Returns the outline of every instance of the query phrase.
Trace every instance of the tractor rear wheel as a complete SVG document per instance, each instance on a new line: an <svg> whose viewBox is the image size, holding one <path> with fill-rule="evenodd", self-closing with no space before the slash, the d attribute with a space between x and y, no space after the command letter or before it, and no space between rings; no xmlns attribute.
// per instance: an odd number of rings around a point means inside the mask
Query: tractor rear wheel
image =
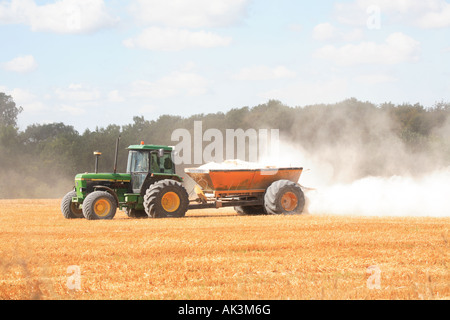
<svg viewBox="0 0 450 320"><path fill-rule="evenodd" d="M63 214L63 216L67 219L79 219L84 217L82 211L76 203L72 202L72 198L77 196L76 192L74 191L69 191L63 198L61 202L61 210Z"/></svg>
<svg viewBox="0 0 450 320"><path fill-rule="evenodd" d="M144 197L144 207L148 216L154 218L177 217L183 217L188 209L189 201L188 193L182 185L178 181L167 179L156 182L148 188Z"/></svg>
<svg viewBox="0 0 450 320"><path fill-rule="evenodd" d="M303 192L300 186L292 181L286 180L279 180L272 183L268 188L265 195L264 200L264 204L267 214L298 214L302 213L305 205L305 197Z"/></svg>
<svg viewBox="0 0 450 320"><path fill-rule="evenodd" d="M83 214L86 219L91 220L109 220L113 219L116 213L117 207L117 203L114 197L110 193L103 191L95 191L87 195L83 203Z"/></svg>

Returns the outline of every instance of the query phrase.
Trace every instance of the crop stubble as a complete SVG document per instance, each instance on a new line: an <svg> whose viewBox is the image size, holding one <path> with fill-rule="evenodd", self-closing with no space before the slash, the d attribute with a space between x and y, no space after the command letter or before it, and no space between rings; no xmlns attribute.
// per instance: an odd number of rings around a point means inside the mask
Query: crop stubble
<svg viewBox="0 0 450 320"><path fill-rule="evenodd" d="M231 209L189 211L183 219L130 219L120 210L112 221L65 220L59 210L59 200L0 200L0 299L326 299L450 299L448 218L379 218L371 217L312 215L282 216L239 216ZM81 273L80 290L69 289L68 280L72 275L68 270L68 266L78 266ZM379 287L371 287L373 276L368 272L371 265L381 271Z"/></svg>

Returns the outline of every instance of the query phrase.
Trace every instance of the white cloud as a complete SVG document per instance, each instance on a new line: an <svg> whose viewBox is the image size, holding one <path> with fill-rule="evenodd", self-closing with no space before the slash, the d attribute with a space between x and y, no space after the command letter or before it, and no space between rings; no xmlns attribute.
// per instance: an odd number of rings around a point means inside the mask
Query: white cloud
<svg viewBox="0 0 450 320"><path fill-rule="evenodd" d="M80 84L71 84L66 88L57 88L55 91L56 96L61 100L67 101L86 102L95 101L101 98L101 93L96 89L86 88Z"/></svg>
<svg viewBox="0 0 450 320"><path fill-rule="evenodd" d="M15 58L8 62L6 62L2 64L2 68L8 71L11 71L21 73L27 73L33 71L38 67L37 63L32 55L26 55L24 56L20 56Z"/></svg>
<svg viewBox="0 0 450 320"><path fill-rule="evenodd" d="M362 29L358 28L354 29L353 29L347 32L344 32L340 33L340 38L341 36L342 40L349 42L358 41L362 39L364 35L364 33Z"/></svg>
<svg viewBox="0 0 450 320"><path fill-rule="evenodd" d="M368 8L378 8L383 18L382 23L398 23L412 25L422 28L444 28L450 26L450 4L444 0L410 0L406 1L402 0L357 0L347 3L339 3L335 5L335 12L337 20L342 23L353 25L365 26L369 18L375 12L367 12Z"/></svg>
<svg viewBox="0 0 450 320"><path fill-rule="evenodd" d="M320 59L329 60L341 66L347 66L365 64L385 64L390 65L405 62L411 62L419 60L420 43L410 37L398 32L388 36L384 43L379 44L374 42L364 42L357 44L350 44L339 47L328 45L319 49L314 53L314 57Z"/></svg>
<svg viewBox="0 0 450 320"><path fill-rule="evenodd" d="M313 39L320 41L328 41L332 40L339 41L344 41L348 42L360 40L363 38L363 32L361 28L352 29L348 31L344 31L340 30L334 26L330 23L326 22L327 23L321 23L314 27L312 35Z"/></svg>
<svg viewBox="0 0 450 320"><path fill-rule="evenodd" d="M203 77L197 74L188 72L174 72L154 82L140 80L132 83L131 86L130 96L134 97L153 98L162 99L177 96L199 96L204 94L208 91L209 81Z"/></svg>
<svg viewBox="0 0 450 320"><path fill-rule="evenodd" d="M124 102L125 100L125 98L120 94L118 90L113 90L108 93L108 101L111 102Z"/></svg>
<svg viewBox="0 0 450 320"><path fill-rule="evenodd" d="M9 24L24 24L30 26L31 30L37 32L48 32L64 34L66 33L73 34L86 33L93 32L106 27L110 27L117 23L118 19L111 16L107 11L105 4L103 0L62 0L47 4L39 5L33 0L12 0L9 2L4 2L0 3L0 23Z"/></svg>
<svg viewBox="0 0 450 320"><path fill-rule="evenodd" d="M39 97L36 95L27 90L19 88L14 88L16 89L11 90L11 95L16 103L17 106L22 106L24 110L24 112L31 112L33 113L40 112L47 109L44 103L40 101Z"/></svg>
<svg viewBox="0 0 450 320"><path fill-rule="evenodd" d="M318 25L313 29L313 37L315 40L324 41L329 40L335 37L337 32L336 28L332 25L329 23L322 23Z"/></svg>
<svg viewBox="0 0 450 320"><path fill-rule="evenodd" d="M28 90L20 88L9 89L8 87L4 86L0 86L0 92L3 92L12 97L17 106L23 107L23 113L30 113L35 114L43 111L48 109L46 106L36 94L34 94Z"/></svg>
<svg viewBox="0 0 450 320"><path fill-rule="evenodd" d="M86 113L86 110L83 109L78 107L75 107L67 105L63 105L58 109L61 111L65 113L67 113L71 115L72 116L78 116L82 115Z"/></svg>
<svg viewBox="0 0 450 320"><path fill-rule="evenodd" d="M418 25L423 28L443 28L450 27L450 3L440 3L439 10L430 11L426 13L418 19Z"/></svg>
<svg viewBox="0 0 450 320"><path fill-rule="evenodd" d="M245 17L249 0L192 0L188 1L176 0L135 0L130 7L132 14L142 23L147 24L181 28L193 28L216 27L229 26L241 20Z"/></svg>
<svg viewBox="0 0 450 320"><path fill-rule="evenodd" d="M261 95L264 99L278 99L290 105L302 106L321 103L334 103L345 99L346 97L348 85L346 79L338 79L334 79L312 82L314 81L298 81L287 87L273 90L266 92Z"/></svg>
<svg viewBox="0 0 450 320"><path fill-rule="evenodd" d="M253 67L249 67L241 69L238 73L232 76L233 79L238 80L270 80L286 78L292 78L296 76L296 73L290 70L284 66L279 66L272 68L265 66L255 66Z"/></svg>
<svg viewBox="0 0 450 320"><path fill-rule="evenodd" d="M378 73L376 74L366 74L355 77L355 81L359 83L367 84L372 85L383 83L389 83L398 81L398 79L392 76L385 74Z"/></svg>
<svg viewBox="0 0 450 320"><path fill-rule="evenodd" d="M141 107L137 110L141 113L146 114L156 112L154 111L158 110L158 107L151 105L146 105Z"/></svg>
<svg viewBox="0 0 450 320"><path fill-rule="evenodd" d="M135 48L135 47L158 51L177 51L194 48L208 48L224 46L228 46L232 40L230 37L222 37L211 32L199 31L191 31L184 29L182 29L151 27L144 30L141 34L134 38L128 39L123 42L126 47Z"/></svg>
<svg viewBox="0 0 450 320"><path fill-rule="evenodd" d="M16 103L17 104L24 103L22 102L27 102L31 101L36 100L36 95L33 94L27 90L19 88L15 88L9 91L8 91ZM5 90L7 90L6 88L5 86Z"/></svg>

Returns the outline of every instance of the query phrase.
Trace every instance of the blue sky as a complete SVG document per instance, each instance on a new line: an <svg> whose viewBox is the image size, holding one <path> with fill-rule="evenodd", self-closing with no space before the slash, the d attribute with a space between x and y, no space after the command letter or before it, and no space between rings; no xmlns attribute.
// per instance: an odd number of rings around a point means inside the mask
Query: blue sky
<svg viewBox="0 0 450 320"><path fill-rule="evenodd" d="M24 110L18 119L21 130L34 123L64 122L80 131L115 124L122 125L132 123L133 116L143 116L147 119L156 119L163 114L187 116L200 113L213 113L246 106L254 106L276 98L291 107L319 103L333 103L352 97L377 103L420 103L429 108L439 101L450 101L450 2L443 0L393 0L306 1L284 0L279 1L257 0L133 0L129 1L107 0L64 0L54 1L20 0L0 0L0 31L2 46L0 53L0 91L11 95Z"/></svg>

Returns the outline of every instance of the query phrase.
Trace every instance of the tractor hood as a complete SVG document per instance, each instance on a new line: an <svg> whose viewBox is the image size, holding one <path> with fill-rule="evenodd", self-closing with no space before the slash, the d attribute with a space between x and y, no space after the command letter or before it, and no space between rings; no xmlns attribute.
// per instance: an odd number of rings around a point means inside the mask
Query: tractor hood
<svg viewBox="0 0 450 320"><path fill-rule="evenodd" d="M130 182L131 180L131 176L130 174L110 173L82 173L84 174L79 174L75 176L75 181L102 181L121 182Z"/></svg>

